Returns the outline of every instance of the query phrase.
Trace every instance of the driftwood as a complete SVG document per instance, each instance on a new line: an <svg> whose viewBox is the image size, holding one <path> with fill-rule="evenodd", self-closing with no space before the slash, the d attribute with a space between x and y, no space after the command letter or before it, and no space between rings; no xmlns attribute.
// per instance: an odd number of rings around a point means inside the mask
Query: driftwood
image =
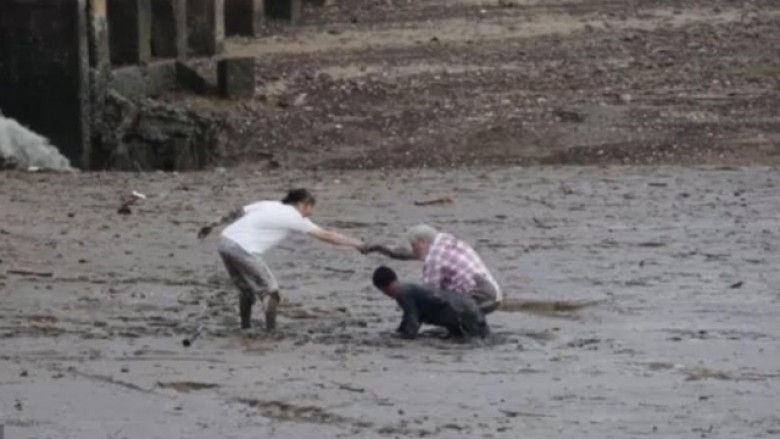
<svg viewBox="0 0 780 439"><path fill-rule="evenodd" d="M414 204L416 206L425 206L445 204L449 204L454 203L452 199L448 197L441 197L441 198L422 200L415 201Z"/></svg>
<svg viewBox="0 0 780 439"><path fill-rule="evenodd" d="M19 269L10 269L6 272L9 274L24 275L28 276L49 277L53 277L54 273L52 272L40 271L25 269L17 268Z"/></svg>

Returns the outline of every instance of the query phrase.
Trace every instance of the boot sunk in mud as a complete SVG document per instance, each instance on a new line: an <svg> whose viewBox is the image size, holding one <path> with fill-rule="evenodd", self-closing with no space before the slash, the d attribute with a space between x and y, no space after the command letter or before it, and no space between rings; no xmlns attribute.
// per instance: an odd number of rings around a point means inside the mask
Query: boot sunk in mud
<svg viewBox="0 0 780 439"><path fill-rule="evenodd" d="M372 282L376 288L395 300L404 313L397 331L402 338L411 339L416 338L422 324L428 324L442 327L447 329L447 338L475 336L484 339L490 332L484 315L477 303L472 297L468 295L445 290L435 292L426 286L412 283L401 283L393 270L382 265L374 271Z"/></svg>

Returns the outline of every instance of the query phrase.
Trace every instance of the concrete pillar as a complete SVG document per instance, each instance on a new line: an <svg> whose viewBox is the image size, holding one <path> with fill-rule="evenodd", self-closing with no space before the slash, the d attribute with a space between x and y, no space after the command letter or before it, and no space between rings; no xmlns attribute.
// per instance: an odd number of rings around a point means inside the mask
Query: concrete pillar
<svg viewBox="0 0 780 439"><path fill-rule="evenodd" d="M111 61L113 65L124 65L144 63L151 59L151 23L152 19L151 6L151 0L108 0L109 37L110 43Z"/></svg>
<svg viewBox="0 0 780 439"><path fill-rule="evenodd" d="M265 19L264 0L225 0L225 27L227 35L256 36L261 32Z"/></svg>
<svg viewBox="0 0 780 439"><path fill-rule="evenodd" d="M152 40L152 55L157 58L182 58L186 56L186 0L151 0L151 14L152 20L151 24L152 28L151 34Z"/></svg>
<svg viewBox="0 0 780 439"><path fill-rule="evenodd" d="M102 134L103 130L104 115L106 110L106 100L111 74L110 49L107 6L107 0L88 0L88 10L89 30L88 34L89 48L90 83L90 126L91 138L90 169L95 165L104 147L104 143Z"/></svg>
<svg viewBox="0 0 780 439"><path fill-rule="evenodd" d="M269 18L285 20L295 24L299 23L301 19L302 4L302 0L265 0L265 8L266 14Z"/></svg>
<svg viewBox="0 0 780 439"><path fill-rule="evenodd" d="M73 151L74 156L79 158L71 160L74 166L88 169L92 169L92 147L91 138L92 132L91 91L89 40L89 28L90 24L87 5L87 0L77 0L71 4L77 9L71 12L76 22L77 34L76 44L78 56L78 63L76 69L76 81L78 85L75 91L77 101L75 120L77 124L75 136L79 139L78 151Z"/></svg>
<svg viewBox="0 0 780 439"><path fill-rule="evenodd" d="M174 4L177 30L176 35L177 59L185 59L188 55L189 50L188 47L188 37L187 14L187 0L173 0Z"/></svg>
<svg viewBox="0 0 780 439"><path fill-rule="evenodd" d="M100 70L110 70L110 52L108 15L107 10L107 0L88 0L89 28L89 49L90 67Z"/></svg>
<svg viewBox="0 0 780 439"><path fill-rule="evenodd" d="M85 168L90 166L90 119L88 27L86 0L1 0L0 5L0 109L5 116L13 118L40 134L47 137L74 165Z"/></svg>
<svg viewBox="0 0 780 439"><path fill-rule="evenodd" d="M188 39L190 54L197 56L213 56L222 53L224 49L225 21L224 10L224 0L187 0L187 23Z"/></svg>
<svg viewBox="0 0 780 439"><path fill-rule="evenodd" d="M218 63L217 75L218 79L218 86L221 96L227 98L233 98L250 97L254 95L255 87L255 59L250 57L243 58L229 58L220 60Z"/></svg>

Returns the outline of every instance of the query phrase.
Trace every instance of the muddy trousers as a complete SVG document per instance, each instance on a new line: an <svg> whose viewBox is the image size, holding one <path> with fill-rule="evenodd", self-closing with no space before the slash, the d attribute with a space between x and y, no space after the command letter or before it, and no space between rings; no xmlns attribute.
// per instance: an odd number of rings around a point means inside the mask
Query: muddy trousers
<svg viewBox="0 0 780 439"><path fill-rule="evenodd" d="M472 292L472 296L480 309L484 315L488 315L498 309L501 303L499 292L494 284L489 281L485 276L475 276L474 278L476 283L475 288Z"/></svg>
<svg viewBox="0 0 780 439"><path fill-rule="evenodd" d="M228 238L222 237L219 244L218 252L234 284L239 291L239 302L241 327L245 329L251 327L251 309L259 297L265 308L266 326L271 331L275 326L276 311L279 301L278 283L268 267L259 255L249 253L236 243Z"/></svg>

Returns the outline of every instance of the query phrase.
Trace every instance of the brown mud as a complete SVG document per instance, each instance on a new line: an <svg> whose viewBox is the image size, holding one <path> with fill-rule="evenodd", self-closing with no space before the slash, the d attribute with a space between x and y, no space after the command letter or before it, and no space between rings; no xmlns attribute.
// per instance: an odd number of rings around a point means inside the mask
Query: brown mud
<svg viewBox="0 0 780 439"><path fill-rule="evenodd" d="M553 2L529 0L333 0L327 7L308 9L303 27L272 27L267 38L228 41L229 54L257 57L257 98L235 104L200 98L171 98L179 104L228 116L234 132L219 158L224 164L258 161L285 168L342 168L455 167L467 165L650 164L768 165L780 163L780 58L776 44L780 39L780 13L774 0L739 2L728 0L572 0Z"/></svg>
<svg viewBox="0 0 780 439"><path fill-rule="evenodd" d="M9 438L234 437L533 437L770 437L778 431L779 328L777 196L780 174L771 168L567 167L563 168L482 168L453 171L345 172L208 172L188 174L1 174L0 203L3 208L0 255L0 408ZM278 334L238 333L236 295L215 253L216 239L196 240L197 227L221 211L257 198L276 197L292 184L313 187L321 201L314 219L365 239L396 242L407 225L423 220L468 239L479 250L507 290L507 306L489 317L493 333L484 343L452 343L430 328L415 342L400 341L391 334L400 317L396 306L370 286L370 271L380 263L392 264L406 280L419 277L419 266L332 248L297 237L274 251L268 259L284 289ZM131 190L148 195L124 216L116 211ZM440 197L446 191L450 204L415 206L416 200ZM201 323L207 329L188 349L181 342Z"/></svg>

